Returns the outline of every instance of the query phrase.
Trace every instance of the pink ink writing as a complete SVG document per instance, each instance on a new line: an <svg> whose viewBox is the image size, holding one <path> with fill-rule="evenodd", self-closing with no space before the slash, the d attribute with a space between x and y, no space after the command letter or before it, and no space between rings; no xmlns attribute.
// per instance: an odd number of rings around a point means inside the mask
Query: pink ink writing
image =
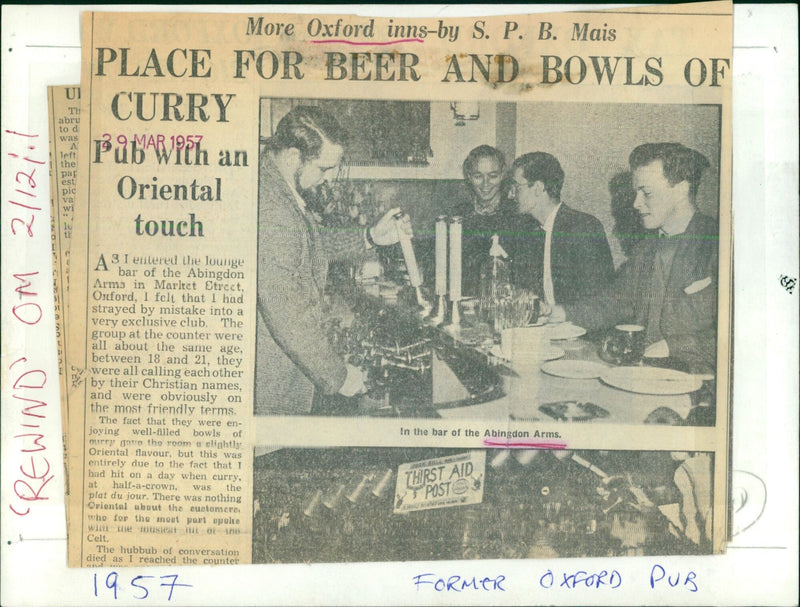
<svg viewBox="0 0 800 607"><path fill-rule="evenodd" d="M46 163L31 157L36 147L31 141L39 135L26 134L11 130L5 130L7 134L14 136L12 146L15 151L6 152L8 156L20 161L20 165L11 169L14 174L14 191L13 198L8 198L8 203L23 210L13 209L21 216L13 216L9 222L13 235L25 234L29 237L33 236L34 211L42 211L40 204L36 199L36 169ZM29 215L28 211L32 211Z"/></svg>
<svg viewBox="0 0 800 607"><path fill-rule="evenodd" d="M50 472L51 466L45 454L47 447L43 442L44 436L40 430L42 422L45 418L46 402L35 398L39 393L34 390L41 390L46 385L47 375L44 370L35 368L28 369L27 359L21 356L8 367L14 380L12 387L12 397L19 408L22 417L19 423L19 428L13 438L19 441L17 447L21 456L20 475L13 481L13 495L19 502L12 498L12 502L9 506L10 510L21 517L31 513L30 503L50 499L42 493L54 476Z"/></svg>
<svg viewBox="0 0 800 607"><path fill-rule="evenodd" d="M47 403L40 397L47 382L47 372L35 365L29 364L27 358L20 356L8 366L12 400L15 406L13 439L17 442L8 455L19 455L19 473L13 474L10 510L18 516L27 516L33 504L50 498L44 493L47 486L54 477L47 455L47 446L44 441L45 436L41 429L46 416ZM42 207L37 195L37 172L46 162L37 158L35 141L39 136L5 129L7 154L11 159L9 176L13 175L13 194L5 201L11 206L6 210L12 216L9 223L12 235L26 241L34 236L33 226L35 218ZM16 287L9 303L11 315L25 330L40 323L43 313L34 282L39 276L38 270L13 272ZM14 338L13 344L27 344L36 341L23 334Z"/></svg>

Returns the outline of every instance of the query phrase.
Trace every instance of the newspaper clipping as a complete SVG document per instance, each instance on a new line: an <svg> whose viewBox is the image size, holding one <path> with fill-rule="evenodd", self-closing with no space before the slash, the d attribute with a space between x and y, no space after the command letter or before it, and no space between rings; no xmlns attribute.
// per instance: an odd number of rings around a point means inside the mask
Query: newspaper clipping
<svg viewBox="0 0 800 607"><path fill-rule="evenodd" d="M61 412L64 454L67 462L69 428L68 383L68 373L66 360L67 302L71 235L75 200L77 191L80 94L80 86L48 87L48 98L50 149L51 232L52 236L54 309L59 368L59 383L61 398ZM69 466L65 464L65 493L69 495ZM66 498L65 503L68 508L69 502Z"/></svg>
<svg viewBox="0 0 800 607"><path fill-rule="evenodd" d="M663 7L501 17L408 19L329 15L84 13L82 81L66 102L53 90L54 160L59 168L54 233L56 281L64 332L62 364L69 473L69 564L81 567L719 553L728 538L731 239L731 4L714 2ZM65 218L74 192L74 149L79 160L71 239ZM80 140L69 139L76 127L80 97Z"/></svg>

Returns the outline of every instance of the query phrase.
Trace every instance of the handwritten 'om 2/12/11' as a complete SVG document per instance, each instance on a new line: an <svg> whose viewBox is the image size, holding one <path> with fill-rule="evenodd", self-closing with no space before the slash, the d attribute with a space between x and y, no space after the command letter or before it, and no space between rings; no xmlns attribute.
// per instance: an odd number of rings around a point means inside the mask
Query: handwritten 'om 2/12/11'
<svg viewBox="0 0 800 607"><path fill-rule="evenodd" d="M442 576L432 573L424 573L411 577L416 591L425 589L437 592L467 592L471 591L490 592L505 592L513 588L513 579L504 575L486 576L466 576L454 575ZM571 572L554 572L549 568L538 580L539 586L545 589L565 588L569 590L582 589L598 589L603 588L615 590L623 586L623 577L616 569L594 572L582 570ZM699 590L696 572L669 571L659 564L654 564L650 570L649 585L651 589L680 589L694 593Z"/></svg>

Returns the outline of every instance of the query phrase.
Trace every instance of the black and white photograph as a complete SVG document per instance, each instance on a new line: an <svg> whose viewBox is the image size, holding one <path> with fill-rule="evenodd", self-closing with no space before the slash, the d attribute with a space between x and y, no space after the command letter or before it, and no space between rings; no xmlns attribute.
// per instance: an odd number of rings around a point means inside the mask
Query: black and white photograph
<svg viewBox="0 0 800 607"><path fill-rule="evenodd" d="M626 5L313 5L213 6L157 4L114 7L3 5L2 96L2 428L1 605L404 605L636 605L795 604L797 592L798 269L797 10L716 1Z"/></svg>
<svg viewBox="0 0 800 607"><path fill-rule="evenodd" d="M523 450L471 450L412 448L335 448L256 450L254 469L253 563L410 561L711 554L714 456L707 452Z"/></svg>
<svg viewBox="0 0 800 607"><path fill-rule="evenodd" d="M712 426L716 423L717 387L717 348L721 111L718 105L303 99L261 98L258 230L257 334L254 414L260 415L382 416Z"/></svg>

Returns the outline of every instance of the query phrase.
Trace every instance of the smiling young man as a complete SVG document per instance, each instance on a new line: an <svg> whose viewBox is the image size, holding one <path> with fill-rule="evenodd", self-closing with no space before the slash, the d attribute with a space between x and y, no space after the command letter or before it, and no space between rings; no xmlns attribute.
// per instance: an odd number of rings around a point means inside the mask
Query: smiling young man
<svg viewBox="0 0 800 607"><path fill-rule="evenodd" d="M463 220L462 281L462 293L467 297L480 295L480 268L488 261L493 235L498 234L501 246L513 260L518 246L523 246L536 225L534 221L526 222L525 217L515 213L512 204L505 195L504 180L506 176L506 166L504 154L497 148L487 145L480 145L469 152L462 165L464 180L469 189L470 198L460 202L448 211L449 216L461 216Z"/></svg>
<svg viewBox="0 0 800 607"><path fill-rule="evenodd" d="M671 357L693 372L714 372L716 357L718 228L715 220L698 212L695 200L702 173L710 165L705 156L678 143L651 143L636 147L629 158L636 198L633 206L639 213L646 229L657 230L657 237L645 239L637 245L629 262L622 267L613 284L600 296L554 309L550 321L567 319L590 330L606 329L624 321L645 326L648 346L645 355L656 358Z"/></svg>
<svg viewBox="0 0 800 607"><path fill-rule="evenodd" d="M474 209L477 214L484 215L495 213L499 210L502 201L501 188L505 167L505 160L502 152L488 145L484 145L473 149L465 160L462 168L465 179L469 182L474 194Z"/></svg>
<svg viewBox="0 0 800 607"><path fill-rule="evenodd" d="M326 394L354 395L365 391L361 371L343 361L327 339L324 329L326 314L324 294L329 262L339 259L354 258L374 246L386 246L398 242L396 215L400 209L391 209L371 229L335 230L321 228L307 209L303 196L337 175L347 134L333 117L318 107L298 105L282 118L260 157L258 215L258 261L255 400L255 414L300 414L310 412L315 388ZM410 233L410 222L405 215L400 221L400 228Z"/></svg>

